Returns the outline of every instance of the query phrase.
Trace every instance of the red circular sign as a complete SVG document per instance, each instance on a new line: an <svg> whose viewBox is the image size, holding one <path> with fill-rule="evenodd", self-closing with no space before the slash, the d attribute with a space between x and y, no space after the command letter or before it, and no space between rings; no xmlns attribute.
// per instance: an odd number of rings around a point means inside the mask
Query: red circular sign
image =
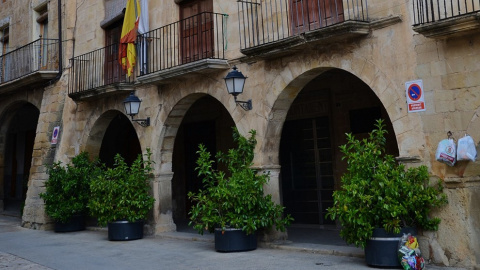
<svg viewBox="0 0 480 270"><path fill-rule="evenodd" d="M413 101L417 101L421 98L422 94L422 90L420 86L417 84L411 84L408 89L408 94L409 98Z"/></svg>

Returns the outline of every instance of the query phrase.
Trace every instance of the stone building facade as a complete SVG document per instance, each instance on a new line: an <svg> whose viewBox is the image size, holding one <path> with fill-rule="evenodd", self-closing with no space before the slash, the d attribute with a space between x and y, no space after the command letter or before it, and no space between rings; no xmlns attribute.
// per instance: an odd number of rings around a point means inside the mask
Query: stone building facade
<svg viewBox="0 0 480 270"><path fill-rule="evenodd" d="M267 191L295 217L297 223L320 227L337 226L325 217L325 209L331 205L331 192L341 187L339 179L345 167L337 147L345 142L345 132L351 132L360 137L369 132L375 119L384 118L389 129L388 150L408 166L427 165L433 179L442 179L450 203L436 212L443 219L438 232L423 232L421 242L424 255L436 263L454 266L475 266L480 264L480 169L478 162L458 162L453 168L435 160L436 146L450 131L457 140L467 134L478 140L480 136L480 38L479 1L452 1L452 5L442 6L445 1L257 0L247 1L221 0L148 0L148 32L139 36L137 65L133 76L128 78L118 65L118 43L125 4L124 0L1 0L0 5L0 35L2 47L0 91L0 206L7 211L24 202L22 221L25 228L49 229L50 221L44 212L43 202L38 196L47 177L46 166L55 161L67 162L84 150L108 164L117 151L129 160L151 148L155 162L155 175L152 186L156 202L148 228L153 233L176 230L185 224L190 203L185 195L200 186L193 172L196 145L201 142L214 151L227 149L232 145L231 127L235 125L243 135L253 128L257 131L255 166L272 174ZM234 65L247 77L244 93L238 96L239 101L252 100L252 110L244 110L227 91L223 79ZM123 101L132 91L143 101L137 119L150 117L150 126L143 127L124 114ZM424 110L410 111L407 103L406 82L422 80ZM21 61L37 68L22 73ZM60 130L56 144L51 143L55 126ZM23 57L33 52L37 53L32 59Z"/></svg>

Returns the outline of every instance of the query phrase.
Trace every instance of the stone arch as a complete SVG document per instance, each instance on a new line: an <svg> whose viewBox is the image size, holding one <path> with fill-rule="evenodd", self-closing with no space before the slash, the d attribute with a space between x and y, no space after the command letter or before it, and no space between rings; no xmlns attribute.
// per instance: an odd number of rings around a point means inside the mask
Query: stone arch
<svg viewBox="0 0 480 270"><path fill-rule="evenodd" d="M172 189L173 171L173 155L175 139L181 123L189 108L200 98L207 94L201 93L196 93L182 97L180 93L175 96L171 103L167 104L164 108L169 108L163 127L159 135L159 147L158 156L154 159L159 161L157 163L158 168L155 182L153 187L154 195L156 200L154 204L155 233L176 230L176 226L173 220Z"/></svg>
<svg viewBox="0 0 480 270"><path fill-rule="evenodd" d="M16 100L5 106L0 115L0 203L0 212L4 207L4 201L6 197L6 192L5 187L8 167L12 170L10 175L11 185L15 185L15 198L20 195L16 194L22 189L22 199L26 195L26 191L21 188L27 186L25 182L20 187L17 185L18 181L22 182L27 181L29 177L34 145L35 136L37 128L40 111L36 105L26 100ZM17 158L20 162L13 163L13 161L9 159L7 151L13 151L17 154L9 153L15 155L20 154ZM8 133L14 124L15 134L14 146ZM19 174L18 168L24 173L20 173L24 180L18 180ZM25 114L20 117L19 113ZM18 145L22 149L17 149ZM17 179L14 184L13 179Z"/></svg>
<svg viewBox="0 0 480 270"><path fill-rule="evenodd" d="M172 173L172 164L173 148L175 137L184 117L189 109L197 100L206 95L207 94L201 93L194 93L180 99L172 107L164 123L162 131L160 133L160 140L161 140L159 144L160 148L160 155L159 160L161 165L160 168L160 174L168 174Z"/></svg>
<svg viewBox="0 0 480 270"><path fill-rule="evenodd" d="M263 158L260 162L265 166L278 166L278 152L283 125L290 107L301 90L313 79L325 72L334 69L339 69L347 72L358 78L372 89L373 93L378 97L385 108L390 119L399 144L399 151L401 156L406 150L402 152L401 142L398 138L398 134L412 130L415 124L420 122L419 116L410 116L409 121L416 117L418 119L408 127L400 120L407 117L406 110L399 109L397 105L405 103L405 98L401 96L397 90L394 82L378 67L373 63L365 59L354 57L348 60L342 59L332 59L331 62L323 67L312 68L305 66L295 69L291 69L291 76L283 89L276 89L277 98L271 99L273 103L266 105L272 108L269 113L268 120L264 137L265 139L261 149L263 153Z"/></svg>
<svg viewBox="0 0 480 270"><path fill-rule="evenodd" d="M293 103L302 90L307 88L312 89L310 82L316 81L319 82L322 75L326 78L336 73L347 75L353 83L361 83L362 93L369 90L378 98L377 105L379 101L383 106L382 113L384 117L388 116L392 123L393 134L397 134L393 122L407 115L406 113L397 109L397 104L401 104L401 96L391 87L392 83L383 72L378 71L375 77L370 73L355 71L355 69L345 69L333 67L335 63L331 63L328 66L313 68L302 67L302 70L297 67L291 69L291 78L285 82L283 89L272 88L278 93L273 93L277 98L271 99L272 103L265 105L272 108L268 116L263 144L260 147L260 152L263 156L257 160L258 164L264 171L270 171L271 179L266 191L271 194L273 199L280 203L283 203L282 190L282 179L280 175L281 171L280 152L283 127L290 109ZM334 164L337 164L338 155L330 161ZM396 143L394 140L393 146L398 149L398 138ZM365 61L361 65L368 66L369 62ZM319 216L324 214L319 211ZM354 65L359 66L360 62ZM335 176L333 179L339 179Z"/></svg>
<svg viewBox="0 0 480 270"><path fill-rule="evenodd" d="M136 159L137 155L142 152L138 136L132 122L122 113L116 110L108 110L98 117L89 131L85 148L91 157L100 157L102 161L109 166L113 166L113 155L116 153L120 153L128 164L132 163ZM121 136L113 136L114 142L110 141L105 141L105 136L116 134L120 131L114 129L120 127L122 131ZM119 149L118 145L123 145ZM125 145L127 141L129 145ZM113 128L113 130L108 130ZM104 154L102 158L102 153Z"/></svg>
<svg viewBox="0 0 480 270"><path fill-rule="evenodd" d="M87 139L84 150L90 154L91 158L98 156L101 147L102 141L109 124L120 112L116 110L108 110L101 115L95 120L88 124L86 130L88 133Z"/></svg>
<svg viewBox="0 0 480 270"><path fill-rule="evenodd" d="M210 93L213 92L210 87L209 93L191 93L184 96L177 94L173 100L169 104L164 104L164 108L168 108L163 127L159 134L158 152L160 156L156 157L158 169L157 180L155 184L154 191L158 193L154 211L159 216L156 217L156 232L169 231L176 230L176 226L173 215L174 211L173 207L174 181L174 154L176 141L183 122L194 104L204 98L209 97L223 106L223 103L215 96ZM231 118L231 113L226 107L225 110ZM226 94L222 92L222 96L226 96ZM177 194L179 194L177 189Z"/></svg>

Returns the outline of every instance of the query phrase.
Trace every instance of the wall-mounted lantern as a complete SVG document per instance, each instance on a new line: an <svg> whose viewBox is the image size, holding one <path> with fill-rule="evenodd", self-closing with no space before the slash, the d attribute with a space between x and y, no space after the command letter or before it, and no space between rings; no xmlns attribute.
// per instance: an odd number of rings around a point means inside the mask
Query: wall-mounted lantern
<svg viewBox="0 0 480 270"><path fill-rule="evenodd" d="M150 125L150 116L145 119L134 119L134 116L138 114L141 103L141 100L135 95L133 91L132 91L130 95L123 101L125 108L125 110L126 114L130 116L132 121L136 122L143 127L151 126Z"/></svg>
<svg viewBox="0 0 480 270"><path fill-rule="evenodd" d="M236 66L234 66L232 71L230 71L224 79L225 81L228 93L234 96L236 104L241 106L244 110L249 111L247 110L252 110L252 103L251 99L247 101L238 101L237 99L237 95L242 94L246 79L248 79L239 71L238 71Z"/></svg>

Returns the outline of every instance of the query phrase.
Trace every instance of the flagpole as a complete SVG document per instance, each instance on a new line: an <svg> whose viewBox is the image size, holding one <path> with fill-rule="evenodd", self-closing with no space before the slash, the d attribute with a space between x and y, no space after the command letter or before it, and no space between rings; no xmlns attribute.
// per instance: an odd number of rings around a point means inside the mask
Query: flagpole
<svg viewBox="0 0 480 270"><path fill-rule="evenodd" d="M135 18L137 21L138 15L137 4L137 0L134 0L134 4L135 14Z"/></svg>

